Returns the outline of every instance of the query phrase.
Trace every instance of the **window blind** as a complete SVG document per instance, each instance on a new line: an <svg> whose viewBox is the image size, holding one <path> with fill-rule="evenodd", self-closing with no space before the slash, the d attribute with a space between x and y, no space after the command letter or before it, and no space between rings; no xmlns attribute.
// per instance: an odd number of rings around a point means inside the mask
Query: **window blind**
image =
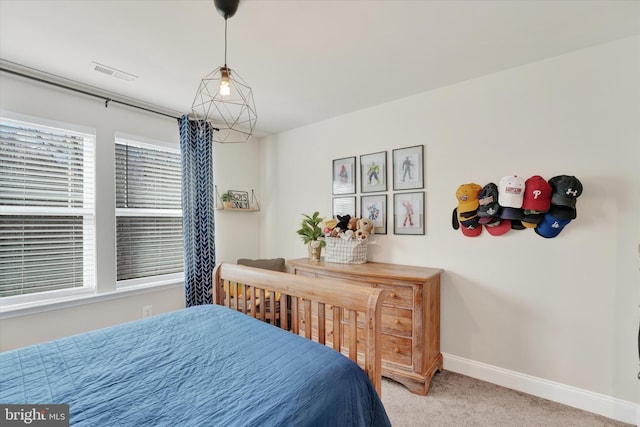
<svg viewBox="0 0 640 427"><path fill-rule="evenodd" d="M11 296L94 285L94 139L93 135L47 126L2 118L0 122L0 297Z"/></svg>
<svg viewBox="0 0 640 427"><path fill-rule="evenodd" d="M137 146L124 143L116 143L116 208L146 208L163 210L170 209L181 209L181 160L178 152Z"/></svg>
<svg viewBox="0 0 640 427"><path fill-rule="evenodd" d="M116 201L117 281L150 277L182 272L184 268L181 199L181 161L179 151L138 145L134 141L120 140L116 141Z"/></svg>

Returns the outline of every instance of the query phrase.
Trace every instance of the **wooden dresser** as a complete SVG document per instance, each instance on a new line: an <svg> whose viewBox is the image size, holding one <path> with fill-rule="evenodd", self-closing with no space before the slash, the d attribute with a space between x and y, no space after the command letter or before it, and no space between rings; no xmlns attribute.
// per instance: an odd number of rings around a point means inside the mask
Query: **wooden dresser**
<svg viewBox="0 0 640 427"><path fill-rule="evenodd" d="M431 379L435 372L443 370L443 360L440 351L440 281L441 269L371 262L356 265L319 262L303 258L288 261L293 273L307 276L339 279L351 283L355 286L366 286L384 289L388 292L383 304L382 317L382 375L405 385L411 392L424 396L428 391ZM327 342L332 342L333 330L326 330ZM344 335L348 329L343 327L341 343L349 343Z"/></svg>

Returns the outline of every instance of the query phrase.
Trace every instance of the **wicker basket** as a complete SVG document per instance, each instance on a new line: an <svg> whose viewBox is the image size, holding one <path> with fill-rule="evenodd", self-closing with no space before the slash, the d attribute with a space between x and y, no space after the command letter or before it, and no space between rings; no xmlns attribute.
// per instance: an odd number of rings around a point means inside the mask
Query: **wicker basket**
<svg viewBox="0 0 640 427"><path fill-rule="evenodd" d="M347 240L336 237L334 238L326 238L325 257L325 262L348 264L362 264L367 262L367 254L368 240L351 239Z"/></svg>

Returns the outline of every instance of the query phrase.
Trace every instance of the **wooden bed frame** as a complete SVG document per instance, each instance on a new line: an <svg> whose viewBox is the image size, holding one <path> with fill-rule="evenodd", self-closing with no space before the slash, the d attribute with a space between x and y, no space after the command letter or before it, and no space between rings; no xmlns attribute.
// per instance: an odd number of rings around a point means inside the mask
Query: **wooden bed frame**
<svg viewBox="0 0 640 427"><path fill-rule="evenodd" d="M364 362L360 364L368 376L379 396L381 396L381 354L380 349L382 304L386 291L374 288L349 286L339 281L308 277L227 263L216 265L213 275L212 295L214 304L223 305L251 316L325 345L326 319L325 310L333 310L330 316L334 332L346 329L345 335L349 341L347 356L358 364L358 348L362 349L361 356ZM332 347L341 352L342 333L333 334ZM230 295L244 295L245 298L235 298Z"/></svg>

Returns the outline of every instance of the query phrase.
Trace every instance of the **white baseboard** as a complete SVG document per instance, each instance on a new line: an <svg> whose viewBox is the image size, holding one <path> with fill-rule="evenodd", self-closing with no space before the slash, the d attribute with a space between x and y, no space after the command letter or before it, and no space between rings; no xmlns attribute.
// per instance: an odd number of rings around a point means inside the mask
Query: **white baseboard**
<svg viewBox="0 0 640 427"><path fill-rule="evenodd" d="M632 402L626 401L559 383L508 370L468 359L449 354L443 353L444 369L539 397L600 415L609 418L634 425L640 426L640 405Z"/></svg>

